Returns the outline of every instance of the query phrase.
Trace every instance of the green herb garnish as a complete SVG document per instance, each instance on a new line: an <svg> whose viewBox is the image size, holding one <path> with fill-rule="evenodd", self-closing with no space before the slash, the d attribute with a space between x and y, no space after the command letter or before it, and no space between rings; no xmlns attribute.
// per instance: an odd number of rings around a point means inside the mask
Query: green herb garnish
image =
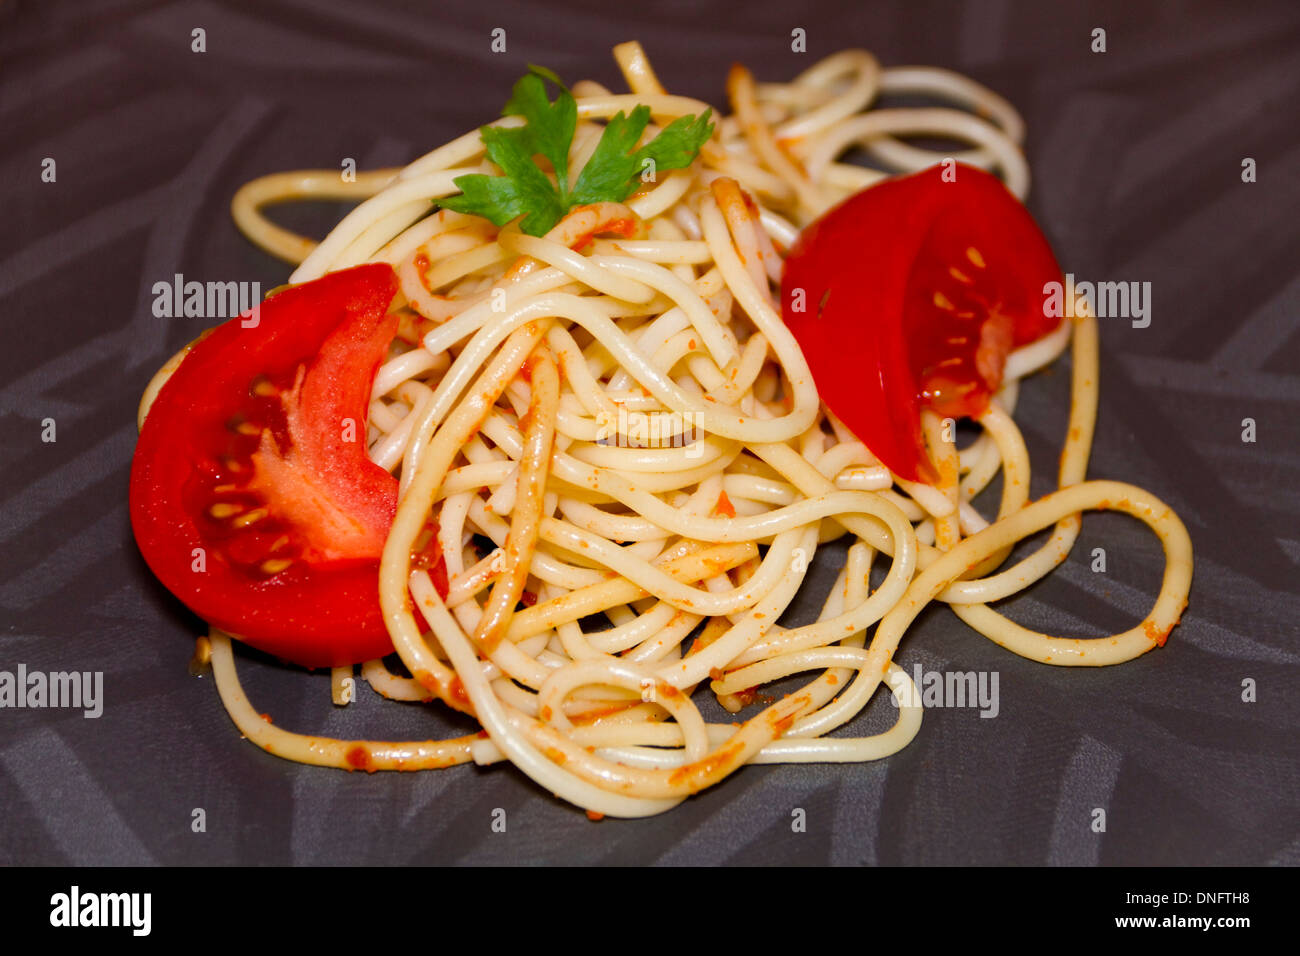
<svg viewBox="0 0 1300 956"><path fill-rule="evenodd" d="M513 128L483 127L480 132L490 160L502 169L504 176L469 174L453 180L463 194L436 200L439 205L458 212L482 216L500 227L522 215L521 231L536 236L545 234L574 206L607 201L622 202L636 190L642 170L673 170L689 166L714 130L708 109L702 116L680 116L645 146L635 148L650 119L650 108L640 104L627 116L621 111L609 120L592 155L570 188L567 175L568 155L576 126L577 110L573 96L553 72L532 65L529 72L517 82L501 115L522 115L526 124ZM533 160L539 154L547 159L555 173L555 183ZM553 102L547 97L546 81L556 84L560 91Z"/></svg>

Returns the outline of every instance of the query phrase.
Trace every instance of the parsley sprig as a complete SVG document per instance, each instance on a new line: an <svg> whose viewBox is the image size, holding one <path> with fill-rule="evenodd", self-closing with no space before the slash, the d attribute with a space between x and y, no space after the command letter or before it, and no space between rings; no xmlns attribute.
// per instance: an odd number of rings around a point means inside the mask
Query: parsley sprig
<svg viewBox="0 0 1300 956"><path fill-rule="evenodd" d="M571 186L568 181L568 156L578 118L575 98L552 71L534 65L515 85L501 115L523 115L526 124L510 128L486 126L480 131L489 159L503 170L504 176L468 174L453 180L463 194L437 200L438 204L458 212L483 216L499 227L523 215L520 229L531 235L544 235L574 206L605 201L622 202L635 191L648 159L654 171L682 169L690 164L713 132L709 109L700 116L679 116L646 145L636 148L652 115L649 108L639 104L627 116L621 111L609 119L593 154ZM546 159L554 172L554 182L533 159L539 155ZM554 101L548 98L547 81L560 88Z"/></svg>

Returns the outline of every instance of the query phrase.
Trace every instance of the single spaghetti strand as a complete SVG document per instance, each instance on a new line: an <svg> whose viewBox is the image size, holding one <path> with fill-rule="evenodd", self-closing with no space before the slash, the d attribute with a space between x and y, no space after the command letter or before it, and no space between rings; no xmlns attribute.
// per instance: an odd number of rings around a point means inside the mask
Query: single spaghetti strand
<svg viewBox="0 0 1300 956"><path fill-rule="evenodd" d="M400 742L345 740L293 733L273 725L267 716L257 712L243 690L238 678L229 635L212 628L209 633L213 673L221 699L233 721L244 736L266 752L302 763L346 769L409 771L442 768L471 761L471 745L476 738L472 735L442 741Z"/></svg>

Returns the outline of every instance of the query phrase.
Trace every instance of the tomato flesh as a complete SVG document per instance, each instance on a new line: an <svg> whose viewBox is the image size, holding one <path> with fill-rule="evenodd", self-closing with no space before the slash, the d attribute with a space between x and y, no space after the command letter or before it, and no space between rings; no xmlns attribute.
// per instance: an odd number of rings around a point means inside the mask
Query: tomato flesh
<svg viewBox="0 0 1300 956"><path fill-rule="evenodd" d="M133 528L143 556L162 583L201 617L264 651L305 666L339 666L385 655L392 649L377 600L378 564L396 506L397 480L367 458L366 416L374 374L396 332L398 319L387 311L398 284L391 266L378 264L347 270L280 292L263 302L255 327L234 318L197 342L159 393L145 421L133 461L130 501Z"/></svg>
<svg viewBox="0 0 1300 956"><path fill-rule="evenodd" d="M1061 279L1061 270L1045 238L1025 208L996 177L975 168L957 163L950 171L942 165L885 181L845 200L803 231L786 260L782 282L784 318L803 350L822 398L841 421L896 475L912 481L937 482L938 476L923 439L919 414L923 408L951 418L979 416L1001 383L1007 353L1055 330L1062 319L1044 314L1043 285Z"/></svg>

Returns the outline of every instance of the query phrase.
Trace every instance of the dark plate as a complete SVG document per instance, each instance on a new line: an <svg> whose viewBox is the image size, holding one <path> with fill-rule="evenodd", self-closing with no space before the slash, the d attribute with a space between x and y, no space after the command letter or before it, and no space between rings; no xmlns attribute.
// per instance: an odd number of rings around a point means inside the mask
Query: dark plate
<svg viewBox="0 0 1300 956"><path fill-rule="evenodd" d="M120 1L2 4L0 305L4 318L0 535L4 548L0 669L103 671L103 716L93 720L66 710L0 709L0 862L138 863L581 862L631 863L1298 863L1297 562L1300 558L1299 341L1300 131L1289 118L1300 90L1300 12L1293 3L1071 6L1030 2L830 4L439 3L172 3ZM997 673L1000 712L990 720L972 708L930 709L916 741L900 754L872 765L752 767L658 819L593 823L507 766L412 775L349 774L288 764L240 741L208 680L185 672L198 623L153 581L133 545L125 505L137 399L156 366L199 331L203 320L154 318L152 284L173 278L283 282L289 270L245 242L228 219L229 197L248 178L285 168L399 164L495 115L527 62L617 84L610 45L640 38L668 88L719 103L729 62L747 61L762 78L787 79L822 55L853 44L871 49L887 64L930 63L963 71L1007 96L1027 118L1033 209L1069 271L1081 277L1151 282L1152 324L1103 321L1102 406L1091 474L1140 483L1168 501L1189 524L1198 560L1190 607L1167 647L1119 668L1064 671L1024 661L980 638L941 608L926 613L903 643L904 667ZM1134 521L1093 515L1068 565L1006 606L1017 620L1057 633L1096 636L1130 626L1150 605L1163 561L1156 539ZM244 679L255 703L292 729L335 735L436 736L454 727L432 709L383 703L367 693L346 711L328 705L327 683L241 652ZM1049 491L1068 403L1064 365L1026 384L1018 415L1037 468L1034 495ZM294 224L323 235L343 210L328 203L294 213ZM880 700L849 729L881 727L892 711ZM806 30L809 54L791 53L792 29ZM507 52L489 52L493 28L506 29ZM1107 573L1090 570L1095 547L1107 549ZM1107 53L1090 50L1096 27L1107 30ZM1241 181L1245 157L1257 161L1258 182ZM44 158L56 160L57 181L41 181ZM205 30L206 52L192 51L193 29ZM1256 421L1256 442L1242 442L1245 418ZM54 419L56 442L42 441L43 419ZM497 807L506 812L506 833L491 829Z"/></svg>

